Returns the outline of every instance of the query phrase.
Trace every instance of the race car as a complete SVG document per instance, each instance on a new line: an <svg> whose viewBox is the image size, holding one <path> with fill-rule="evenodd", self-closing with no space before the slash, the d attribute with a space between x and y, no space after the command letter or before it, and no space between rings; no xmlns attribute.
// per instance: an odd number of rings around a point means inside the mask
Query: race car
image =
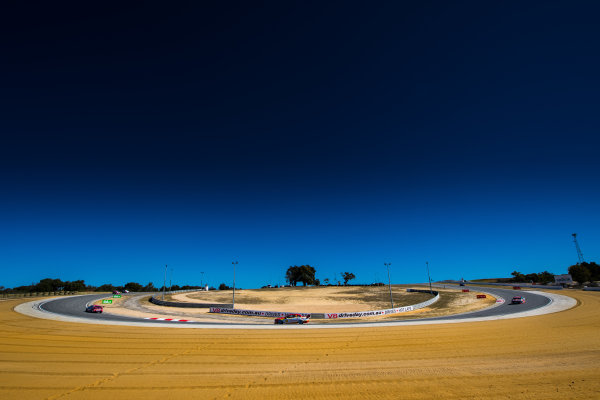
<svg viewBox="0 0 600 400"><path fill-rule="evenodd" d="M91 305L87 307L85 311L87 312L94 313L102 313L103 311L103 307L99 305Z"/></svg>
<svg viewBox="0 0 600 400"><path fill-rule="evenodd" d="M521 304L526 302L526 301L525 297L520 296L516 296L512 298L511 304Z"/></svg>
<svg viewBox="0 0 600 400"><path fill-rule="evenodd" d="M309 321L309 317L307 316L303 316L300 314L286 314L286 316L284 317L279 317L274 320L275 325L276 324L301 324L308 323Z"/></svg>

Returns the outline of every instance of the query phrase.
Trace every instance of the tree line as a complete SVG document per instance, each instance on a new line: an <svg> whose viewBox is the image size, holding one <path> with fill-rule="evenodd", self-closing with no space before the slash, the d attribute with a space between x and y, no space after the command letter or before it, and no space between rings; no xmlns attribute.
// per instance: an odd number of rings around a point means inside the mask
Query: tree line
<svg viewBox="0 0 600 400"><path fill-rule="evenodd" d="M109 283L98 286L87 285L84 280L67 281L63 281L59 279L45 278L35 284L20 286L12 288L5 288L0 285L0 293L7 294L35 293L56 292L111 292L116 290L120 291L139 292L155 292L162 291L165 287L156 288L151 281L146 286L136 282L129 282L124 285L116 286ZM166 287L166 290L178 290L201 289L203 286L183 285L185 286L173 285Z"/></svg>
<svg viewBox="0 0 600 400"><path fill-rule="evenodd" d="M572 279L582 285L586 283L592 283L596 281L600 281L600 266L595 262L584 262L572 265L568 269L568 273L571 275ZM552 283L555 281L553 273L546 271L538 273L523 274L517 271L513 271L511 274L513 277L509 279L509 282L532 282L544 284Z"/></svg>
<svg viewBox="0 0 600 400"><path fill-rule="evenodd" d="M320 286L321 284L320 280L315 277L316 273L316 268L312 266L308 265L304 265L298 266L294 265L289 267L286 272L285 277L286 281L292 286L297 286L297 284L301 282L304 286L309 285L313 285ZM344 281L344 285L347 285L349 281L355 279L356 277L353 273L349 272L342 272L341 275ZM329 284L329 279L324 279L324 284Z"/></svg>
<svg viewBox="0 0 600 400"><path fill-rule="evenodd" d="M538 273L523 274L517 271L514 271L510 274L514 277L509 280L512 282L518 283L527 282L532 282L544 284L553 283L554 281L554 274L550 272L545 271Z"/></svg>
<svg viewBox="0 0 600 400"><path fill-rule="evenodd" d="M569 267L568 271L572 278L579 283L583 285L585 283L589 282L600 281L600 265L594 262L582 262Z"/></svg>

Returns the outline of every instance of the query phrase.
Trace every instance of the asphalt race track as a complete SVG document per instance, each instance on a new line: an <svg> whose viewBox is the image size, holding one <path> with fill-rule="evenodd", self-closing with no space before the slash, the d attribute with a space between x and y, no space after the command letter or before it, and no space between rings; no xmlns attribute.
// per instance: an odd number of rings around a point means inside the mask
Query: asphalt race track
<svg viewBox="0 0 600 400"><path fill-rule="evenodd" d="M496 297L505 299L504 303L478 311L434 318L418 319L418 321L476 320L480 318L503 317L538 309L551 303L551 299L545 296L526 291L519 291L508 289L471 287L467 286L461 288L471 289L473 291L483 291ZM129 323L145 323L154 324L161 323L171 325L175 324L198 325L234 326L239 327L263 326L271 323L270 319L262 324L227 324L216 322L193 322L161 321L106 314L94 314L85 312L86 305L97 300L110 296L104 295L87 295L55 299L40 304L39 308L44 311L68 317L83 318L98 321ZM391 324L397 325L412 323L416 320L395 320L393 321L368 321L369 324L378 324L382 325ZM525 304L510 305L511 298L518 295L524 296L526 300ZM364 324L367 320L359 322L333 323L326 324L330 326L346 326L360 324Z"/></svg>

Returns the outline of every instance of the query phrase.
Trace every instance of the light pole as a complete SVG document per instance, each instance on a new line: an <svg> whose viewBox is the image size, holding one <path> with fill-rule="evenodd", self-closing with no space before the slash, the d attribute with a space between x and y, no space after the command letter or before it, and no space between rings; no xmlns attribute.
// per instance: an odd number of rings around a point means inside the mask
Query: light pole
<svg viewBox="0 0 600 400"><path fill-rule="evenodd" d="M234 261L233 263L232 261L233 267L233 293L232 308L235 308L235 267L238 263L238 261Z"/></svg>
<svg viewBox="0 0 600 400"><path fill-rule="evenodd" d="M170 290L169 290L171 293L172 289L172 282L173 268L171 268L170 281L170 287L169 285Z"/></svg>
<svg viewBox="0 0 600 400"><path fill-rule="evenodd" d="M391 263L384 263L384 267L385 265L387 268L388 276L389 288L391 304L391 308L394 308L392 293L391 285L390 272L389 267L390 269Z"/></svg>
<svg viewBox="0 0 600 400"><path fill-rule="evenodd" d="M166 287L166 283L167 269L167 265L165 265L165 273L164 277L163 294L162 299L164 302Z"/></svg>
<svg viewBox="0 0 600 400"><path fill-rule="evenodd" d="M426 262L427 272L429 283L430 289L430 293L432 293L432 289L431 280L429 272L429 267L428 262Z"/></svg>

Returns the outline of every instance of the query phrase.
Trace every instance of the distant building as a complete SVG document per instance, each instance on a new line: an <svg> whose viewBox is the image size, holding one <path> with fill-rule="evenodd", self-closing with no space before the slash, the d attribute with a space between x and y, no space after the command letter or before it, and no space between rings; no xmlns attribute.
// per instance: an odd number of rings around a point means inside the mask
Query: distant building
<svg viewBox="0 0 600 400"><path fill-rule="evenodd" d="M569 274L563 274L561 275L555 275L554 277L556 285L557 284L572 284L574 283L571 275Z"/></svg>

